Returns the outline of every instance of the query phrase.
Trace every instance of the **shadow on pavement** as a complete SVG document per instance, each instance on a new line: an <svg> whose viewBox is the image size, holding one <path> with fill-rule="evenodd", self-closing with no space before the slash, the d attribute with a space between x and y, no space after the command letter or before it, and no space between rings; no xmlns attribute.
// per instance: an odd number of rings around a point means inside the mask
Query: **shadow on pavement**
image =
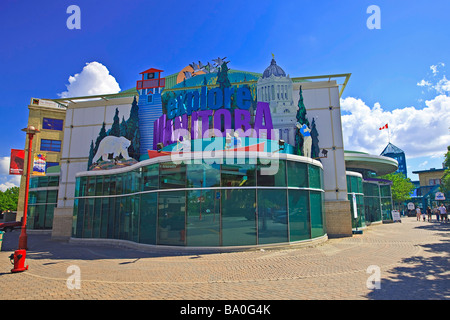
<svg viewBox="0 0 450 320"><path fill-rule="evenodd" d="M189 250L183 247L165 249L161 247L150 247L142 250L124 247L115 247L111 245L103 244L82 244L59 241L52 241L50 233L28 233L28 240L27 259L39 259L74 260L79 259L86 260L109 259L135 259L135 261L141 258L163 257L170 256L194 256L198 259L201 255L210 254L221 253L226 251L220 250ZM18 249L18 243L21 230L14 230L4 234L1 251L13 253Z"/></svg>
<svg viewBox="0 0 450 320"><path fill-rule="evenodd" d="M426 244L420 245L425 252L434 254L432 257L416 256L404 259L400 262L407 266L397 267L388 271L389 275L389 279L383 279L386 275L381 274L381 288L372 290L366 297L372 300L448 300L450 297L450 265L449 261L450 251L450 223L432 223L434 222L415 227L421 229L435 231L444 239L438 243Z"/></svg>

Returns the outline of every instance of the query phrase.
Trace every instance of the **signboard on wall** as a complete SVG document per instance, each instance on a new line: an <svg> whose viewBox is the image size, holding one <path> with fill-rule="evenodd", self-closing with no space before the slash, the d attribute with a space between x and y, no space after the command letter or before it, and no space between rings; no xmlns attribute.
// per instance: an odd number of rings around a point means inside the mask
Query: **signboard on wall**
<svg viewBox="0 0 450 320"><path fill-rule="evenodd" d="M435 200L440 201L442 201L446 199L444 193L440 192L436 192L435 195Z"/></svg>

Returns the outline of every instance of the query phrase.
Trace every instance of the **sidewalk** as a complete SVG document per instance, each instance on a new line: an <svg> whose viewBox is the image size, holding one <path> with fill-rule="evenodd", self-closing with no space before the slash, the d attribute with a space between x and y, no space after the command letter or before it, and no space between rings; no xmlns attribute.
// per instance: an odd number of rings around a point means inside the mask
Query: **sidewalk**
<svg viewBox="0 0 450 320"><path fill-rule="evenodd" d="M282 248L225 253L173 254L165 254L160 251L146 252L122 248L75 244L51 241L49 234L29 234L26 264L30 265L28 271L12 274L9 257L17 247L20 229L5 234L0 259L0 290L3 300L102 299L126 300L133 299L160 300L329 300L364 300L407 299L415 300L432 299L445 300L450 298L450 223L417 222L415 218L403 217L401 223L382 224L369 227L362 234L347 238L333 239L313 247L299 247L291 246ZM80 289L73 288L74 270L80 270ZM381 280L377 283L377 269Z"/></svg>

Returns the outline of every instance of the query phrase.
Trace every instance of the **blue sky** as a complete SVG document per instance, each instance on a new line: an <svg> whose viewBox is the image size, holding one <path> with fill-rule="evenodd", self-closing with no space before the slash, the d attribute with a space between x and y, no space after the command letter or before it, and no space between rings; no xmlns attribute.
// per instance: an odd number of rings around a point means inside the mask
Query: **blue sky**
<svg viewBox="0 0 450 320"><path fill-rule="evenodd" d="M19 130L27 126L28 106L31 97L56 98L67 89L69 77L81 72L87 63L97 62L105 66L122 90L134 87L140 72L151 67L163 69L165 75L174 74L193 61L210 61L218 57L227 57L233 69L261 72L267 67L274 52L278 64L292 77L344 73L353 73L342 97L343 131L346 149L379 154L387 143L387 132L378 130L386 121L390 123L391 142L406 151L409 172L442 166L443 156L449 144L450 104L449 98L450 84L447 80L446 71L450 66L450 39L448 16L450 1L331 1L294 0L272 1L263 0L234 1L128 0L88 1L82 0L62 1L1 0L0 5L0 111L3 122L3 137L0 141L0 157L4 169L12 148L24 149L25 134ZM78 5L81 11L81 30L69 30L65 23L70 15L66 11L70 5ZM381 29L369 30L365 24L370 15L366 12L369 5L377 5L381 11ZM11 176L0 177L0 185L13 181ZM413 181L418 176L410 174Z"/></svg>

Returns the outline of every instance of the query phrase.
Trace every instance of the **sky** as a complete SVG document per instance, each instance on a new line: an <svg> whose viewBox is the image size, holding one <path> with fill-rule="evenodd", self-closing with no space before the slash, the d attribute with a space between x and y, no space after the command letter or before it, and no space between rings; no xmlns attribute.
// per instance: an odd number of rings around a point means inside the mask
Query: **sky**
<svg viewBox="0 0 450 320"><path fill-rule="evenodd" d="M389 141L405 152L409 179L419 180L416 171L442 167L445 152L450 142L450 62L450 24L448 17L450 2L446 0L415 1L313 0L254 1L186 0L108 0L100 1L78 0L64 1L0 0L0 111L3 133L0 142L0 190L19 185L19 176L8 175L10 149L24 149L26 134L20 130L27 126L28 106L32 97L53 99L63 97L113 93L133 88L140 77L139 73L152 67L164 70L165 76L178 72L190 63L228 57L230 68L262 73L269 64L273 53L278 64L292 77L351 73L351 78L341 98L342 125L345 149L379 155ZM68 8L72 5L79 7L79 15ZM378 130L388 122L389 130ZM380 11L367 10L372 4ZM68 28L79 22L79 29Z"/></svg>

